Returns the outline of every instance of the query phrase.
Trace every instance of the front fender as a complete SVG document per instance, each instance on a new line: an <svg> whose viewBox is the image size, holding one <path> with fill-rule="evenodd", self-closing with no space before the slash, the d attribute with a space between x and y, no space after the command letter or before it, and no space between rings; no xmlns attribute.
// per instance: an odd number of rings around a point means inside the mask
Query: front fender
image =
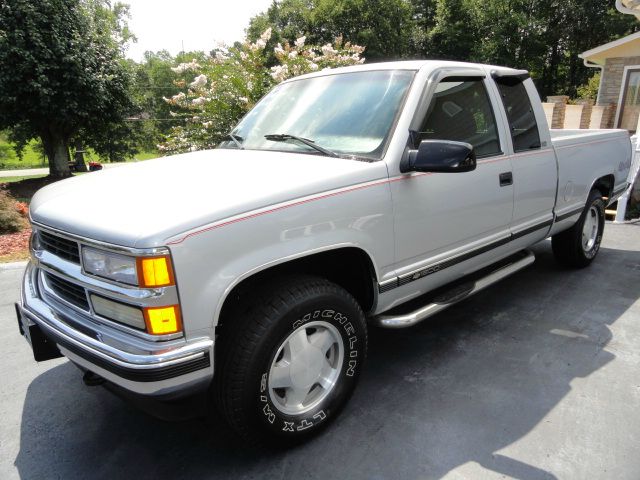
<svg viewBox="0 0 640 480"><path fill-rule="evenodd" d="M173 258L186 335L191 336L212 335L226 297L239 282L258 272L275 265L315 253L343 247L357 247L370 257L378 279L392 268L394 247L392 205L388 180L367 183L365 188L355 187L341 193L321 196L315 201L296 202L291 208L274 208L258 215L247 213L241 221L222 222L215 228L204 227L196 234L187 235L179 242L168 242Z"/></svg>

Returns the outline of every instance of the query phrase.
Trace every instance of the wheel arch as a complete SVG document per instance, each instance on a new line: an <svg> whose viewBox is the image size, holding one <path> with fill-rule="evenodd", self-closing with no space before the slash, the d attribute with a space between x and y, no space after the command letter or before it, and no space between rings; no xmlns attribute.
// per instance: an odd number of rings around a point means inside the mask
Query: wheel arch
<svg viewBox="0 0 640 480"><path fill-rule="evenodd" d="M615 183L615 178L614 174L610 174L599 177L595 180L587 193L588 196L591 190L595 189L600 191L603 197L611 198Z"/></svg>
<svg viewBox="0 0 640 480"><path fill-rule="evenodd" d="M376 306L378 293L376 267L371 255L360 247L349 245L338 245L317 251L304 253L298 256L286 258L281 261L264 265L254 269L239 277L226 290L224 295L219 304L214 321L216 329L223 326L224 320L247 295L261 284L279 276L302 273L320 276L337 284L353 295L365 313L373 310Z"/></svg>

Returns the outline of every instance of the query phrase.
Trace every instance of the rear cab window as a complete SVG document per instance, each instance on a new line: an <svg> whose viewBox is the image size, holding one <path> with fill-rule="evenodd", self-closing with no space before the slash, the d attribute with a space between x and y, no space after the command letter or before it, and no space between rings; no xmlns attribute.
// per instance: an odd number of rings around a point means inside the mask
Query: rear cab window
<svg viewBox="0 0 640 480"><path fill-rule="evenodd" d="M507 77L497 78L495 80L506 113L513 144L513 148L515 153L541 148L540 136L537 123L530 98L521 78Z"/></svg>

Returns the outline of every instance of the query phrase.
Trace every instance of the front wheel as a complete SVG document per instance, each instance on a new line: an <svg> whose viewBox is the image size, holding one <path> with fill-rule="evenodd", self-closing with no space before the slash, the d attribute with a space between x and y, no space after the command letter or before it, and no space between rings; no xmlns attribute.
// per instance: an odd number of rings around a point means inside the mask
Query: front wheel
<svg viewBox="0 0 640 480"><path fill-rule="evenodd" d="M605 223L605 205L601 193L597 190L591 190L584 210L579 219L573 227L552 237L552 247L555 258L561 264L577 268L583 268L589 265L596 256L599 250Z"/></svg>
<svg viewBox="0 0 640 480"><path fill-rule="evenodd" d="M367 342L366 322L361 308L352 296L342 288L324 279L308 276L295 276L281 280L258 295L241 318L227 318L224 322L235 322L225 339L221 337L223 347L216 385L219 407L230 425L246 440L252 443L266 443L271 440L278 440L284 443L298 442L318 431L334 418L347 401L355 387L366 356Z"/></svg>

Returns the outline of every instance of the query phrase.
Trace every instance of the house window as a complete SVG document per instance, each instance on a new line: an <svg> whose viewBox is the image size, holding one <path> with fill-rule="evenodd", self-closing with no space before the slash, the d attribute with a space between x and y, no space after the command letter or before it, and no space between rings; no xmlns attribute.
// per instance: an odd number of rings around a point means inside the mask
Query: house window
<svg viewBox="0 0 640 480"><path fill-rule="evenodd" d="M617 127L629 130L631 132L635 132L638 124L638 118L640 114L640 68L636 69L625 69L625 77L623 80L623 86L622 95L618 117Z"/></svg>

